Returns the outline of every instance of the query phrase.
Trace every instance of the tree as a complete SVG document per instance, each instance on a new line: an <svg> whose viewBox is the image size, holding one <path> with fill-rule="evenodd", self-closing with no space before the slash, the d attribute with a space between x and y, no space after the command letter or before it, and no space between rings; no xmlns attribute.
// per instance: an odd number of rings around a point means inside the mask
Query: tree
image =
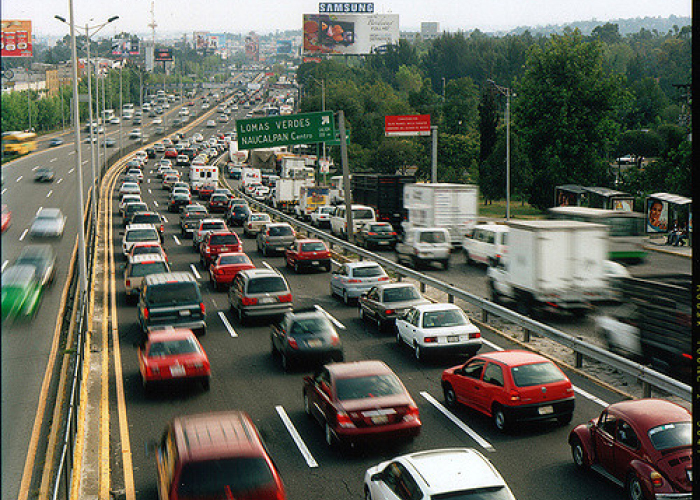
<svg viewBox="0 0 700 500"><path fill-rule="evenodd" d="M445 93L445 101L443 107L444 120L441 124L444 132L452 134L463 134L474 129L478 116L477 110L478 106L478 89L470 77L463 77L455 80L451 80L447 83Z"/></svg>
<svg viewBox="0 0 700 500"><path fill-rule="evenodd" d="M605 74L602 70L602 50L599 42L585 42L578 29L563 35L553 35L542 48L533 46L514 100L513 119L516 134L520 137L526 159L532 170L532 187L529 194L530 203L540 209L551 207L555 185L570 183L586 185L606 185L610 177L607 155L614 136L615 105L622 92L622 79L618 76Z"/></svg>

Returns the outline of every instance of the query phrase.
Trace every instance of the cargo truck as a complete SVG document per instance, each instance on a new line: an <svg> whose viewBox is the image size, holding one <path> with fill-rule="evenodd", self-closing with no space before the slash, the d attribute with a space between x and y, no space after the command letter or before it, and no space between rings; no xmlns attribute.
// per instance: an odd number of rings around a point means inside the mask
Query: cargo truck
<svg viewBox="0 0 700 500"><path fill-rule="evenodd" d="M403 223L404 229L415 227L440 227L448 230L453 248L459 247L465 234L477 224L478 187L474 185L443 183L416 183L404 185L404 192L403 205L407 212L408 220Z"/></svg>
<svg viewBox="0 0 700 500"><path fill-rule="evenodd" d="M488 268L487 275L492 301L497 302L504 298L515 301L518 312L529 316L543 311L556 312L567 312L581 317L592 309L591 302L603 300L608 296L608 284L603 265L608 253L608 231L605 225L574 221L537 220L533 221L511 221L507 223L509 230L508 242L509 254L494 266Z"/></svg>
<svg viewBox="0 0 700 500"><path fill-rule="evenodd" d="M286 213L294 213L295 208L299 201L301 188L313 186L313 182L305 179L294 179L282 178L277 180L272 192L272 207Z"/></svg>
<svg viewBox="0 0 700 500"><path fill-rule="evenodd" d="M319 207L330 205L329 196L330 191L328 187L308 186L301 186L299 196L299 201L295 209L296 215L302 220L309 221L312 213L314 213Z"/></svg>
<svg viewBox="0 0 700 500"><path fill-rule="evenodd" d="M412 175L366 174L354 173L351 179L351 189L353 202L374 208L377 221L388 222L393 226L395 231L402 232L402 225L407 213L404 207L404 186L415 183L417 179Z"/></svg>

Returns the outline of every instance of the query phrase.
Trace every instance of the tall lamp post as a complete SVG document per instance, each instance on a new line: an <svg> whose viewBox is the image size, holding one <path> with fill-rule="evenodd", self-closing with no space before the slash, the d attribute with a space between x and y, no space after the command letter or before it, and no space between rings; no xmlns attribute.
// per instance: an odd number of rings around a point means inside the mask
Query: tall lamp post
<svg viewBox="0 0 700 500"><path fill-rule="evenodd" d="M88 98L90 133L91 160L93 193L91 198L92 202L92 217L95 218L97 213L97 207L96 203L97 193L96 161L95 154L95 131L93 115L92 88L91 70L90 66L91 62L90 54L91 36L95 34L108 24L118 19L120 16L113 16L100 25L90 26L86 23L84 31L86 37L87 53L87 65L88 87ZM56 15L55 18L62 22L67 24L66 19ZM72 38L74 37L73 33L76 28L71 20L71 26ZM99 115L99 107L97 111ZM78 64L76 59L75 64Z"/></svg>
<svg viewBox="0 0 700 500"><path fill-rule="evenodd" d="M493 86L497 91L506 97L506 109L505 113L506 127L506 220L510 220L510 100L512 95L515 95L510 88L497 85L493 80L488 79L487 82Z"/></svg>

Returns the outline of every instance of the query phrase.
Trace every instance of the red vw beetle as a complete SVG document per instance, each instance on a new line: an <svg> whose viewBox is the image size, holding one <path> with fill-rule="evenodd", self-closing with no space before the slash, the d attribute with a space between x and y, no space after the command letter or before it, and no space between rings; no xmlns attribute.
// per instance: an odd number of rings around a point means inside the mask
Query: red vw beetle
<svg viewBox="0 0 700 500"><path fill-rule="evenodd" d="M626 497L631 500L692 499L692 428L690 412L679 405L662 399L641 399L615 403L604 409L599 417L574 428L569 437L573 460L576 466L582 469L592 469L625 489Z"/></svg>

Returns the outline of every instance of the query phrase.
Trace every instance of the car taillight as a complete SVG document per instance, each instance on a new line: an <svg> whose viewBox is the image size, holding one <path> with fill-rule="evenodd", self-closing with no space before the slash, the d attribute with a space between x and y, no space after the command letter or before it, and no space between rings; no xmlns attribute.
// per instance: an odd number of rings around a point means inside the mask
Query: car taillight
<svg viewBox="0 0 700 500"><path fill-rule="evenodd" d="M298 344L296 340L292 337L288 337L287 341L289 346L293 349L298 349Z"/></svg>
<svg viewBox="0 0 700 500"><path fill-rule="evenodd" d="M403 418L403 420L408 422L413 421L419 420L419 411L417 407L415 406L409 406L406 413Z"/></svg>
<svg viewBox="0 0 700 500"><path fill-rule="evenodd" d="M373 236L378 234L375 232L369 232L366 234L371 235Z"/></svg>
<svg viewBox="0 0 700 500"><path fill-rule="evenodd" d="M390 235L395 236L397 235L397 233L393 231L389 233Z"/></svg>
<svg viewBox="0 0 700 500"><path fill-rule="evenodd" d="M148 308L144 308L143 312L143 316L145 320L148 320L149 316L149 312Z"/></svg>
<svg viewBox="0 0 700 500"><path fill-rule="evenodd" d="M249 306L257 304L258 300L257 298L242 297L241 301L242 305L247 306Z"/></svg>
<svg viewBox="0 0 700 500"><path fill-rule="evenodd" d="M662 486L664 481L662 475L656 471L654 471L650 473L650 478L652 485L656 488L658 488Z"/></svg>
<svg viewBox="0 0 700 500"><path fill-rule="evenodd" d="M132 285L130 285L130 281L128 278L125 283L125 285L128 287Z"/></svg>
<svg viewBox="0 0 700 500"><path fill-rule="evenodd" d="M437 337L425 337L424 340L425 343L437 343Z"/></svg>
<svg viewBox="0 0 700 500"><path fill-rule="evenodd" d="M279 296L279 302L283 302L284 303L288 302L292 302L292 294L290 293L287 294Z"/></svg>
<svg viewBox="0 0 700 500"><path fill-rule="evenodd" d="M161 224L160 228L160 232L163 232L164 230L164 225Z"/></svg>
<svg viewBox="0 0 700 500"><path fill-rule="evenodd" d="M395 313L395 310L388 309L384 311L385 315L390 315Z"/></svg>
<svg viewBox="0 0 700 500"><path fill-rule="evenodd" d="M386 277L381 277L377 280L380 281L385 281L389 280L389 277L385 276Z"/></svg>
<svg viewBox="0 0 700 500"><path fill-rule="evenodd" d="M510 392L510 401L515 402L516 402L520 401L521 397L518 391L512 390Z"/></svg>
<svg viewBox="0 0 700 500"><path fill-rule="evenodd" d="M208 245L204 247L204 251L205 253L209 253L210 252L210 248Z"/></svg>
<svg viewBox="0 0 700 500"><path fill-rule="evenodd" d="M474 332L476 333L471 333L469 336L470 339L474 339L479 338L481 337L480 332Z"/></svg>
<svg viewBox="0 0 700 500"><path fill-rule="evenodd" d="M354 428L355 426L350 417L344 412L341 411L337 413L336 418L337 423L339 427L346 428Z"/></svg>
<svg viewBox="0 0 700 500"><path fill-rule="evenodd" d="M357 279L350 279L346 282L349 283L361 283L361 280Z"/></svg>
<svg viewBox="0 0 700 500"><path fill-rule="evenodd" d="M205 306L206 305L202 302L200 302L200 311L202 315L204 315L206 311Z"/></svg>
<svg viewBox="0 0 700 500"><path fill-rule="evenodd" d="M336 333L332 333L334 334L331 334L331 344L333 345L337 345L340 343L340 339L338 335Z"/></svg>

